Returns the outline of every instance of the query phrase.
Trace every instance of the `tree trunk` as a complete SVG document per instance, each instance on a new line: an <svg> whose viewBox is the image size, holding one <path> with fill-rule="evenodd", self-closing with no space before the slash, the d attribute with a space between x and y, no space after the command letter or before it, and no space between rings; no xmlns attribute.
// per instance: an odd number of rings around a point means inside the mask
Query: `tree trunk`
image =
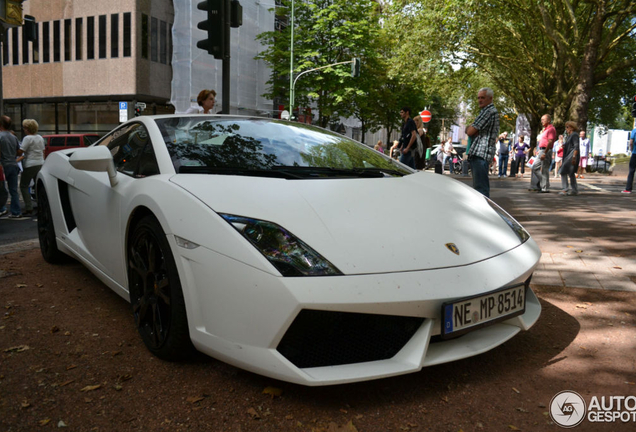
<svg viewBox="0 0 636 432"><path fill-rule="evenodd" d="M603 25L603 21L606 11L604 2L599 2L597 8L595 17L590 32L590 37L586 47L580 67L578 82L576 86L570 110L572 120L576 123L579 130L585 130L587 125L588 117L588 109L591 93L594 86L594 70L597 65L599 48L602 39Z"/></svg>
<svg viewBox="0 0 636 432"><path fill-rule="evenodd" d="M531 135L528 143L530 146L530 151L529 155L532 156L532 151L537 145L537 136L541 128L540 125L540 118L536 116L530 116L530 118L528 119L531 131Z"/></svg>
<svg viewBox="0 0 636 432"><path fill-rule="evenodd" d="M364 143L365 143L365 139L366 131L365 121L363 120L361 120L361 142Z"/></svg>

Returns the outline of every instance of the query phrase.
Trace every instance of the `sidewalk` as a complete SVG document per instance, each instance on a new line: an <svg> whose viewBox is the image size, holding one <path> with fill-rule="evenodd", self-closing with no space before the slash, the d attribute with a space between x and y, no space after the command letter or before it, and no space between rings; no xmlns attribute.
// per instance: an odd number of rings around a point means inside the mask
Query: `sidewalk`
<svg viewBox="0 0 636 432"><path fill-rule="evenodd" d="M543 252L540 264L533 276L532 284L553 287L598 289L636 292L636 194L626 195L619 193L625 187L625 177L589 173L578 181L581 195L572 197L559 195L560 179L551 179L552 194L540 194L527 191L530 181L527 175L524 179L490 177L491 198L513 215L530 233ZM454 177L472 186L472 178Z"/></svg>

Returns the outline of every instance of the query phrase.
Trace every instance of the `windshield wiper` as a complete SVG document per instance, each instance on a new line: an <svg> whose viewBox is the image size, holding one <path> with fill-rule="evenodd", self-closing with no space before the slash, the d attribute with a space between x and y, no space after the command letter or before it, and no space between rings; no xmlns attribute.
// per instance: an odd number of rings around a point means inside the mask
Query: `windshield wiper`
<svg viewBox="0 0 636 432"><path fill-rule="evenodd" d="M178 173L207 174L236 175L241 176L248 176L267 177L289 179L295 179L304 178L304 176L297 175L292 173L278 170L262 169L254 169L235 167L224 167L202 166L181 166Z"/></svg>
<svg viewBox="0 0 636 432"><path fill-rule="evenodd" d="M356 168L349 169L345 168L319 167L299 166L275 166L271 168L273 170L295 174L303 178L316 178L333 177L340 178L344 177L365 178L379 178L384 177L384 170L378 169Z"/></svg>
<svg viewBox="0 0 636 432"><path fill-rule="evenodd" d="M264 177L291 179L339 178L382 178L388 175L393 176L403 176L404 173L396 170L380 168L355 168L351 169L343 168L319 167L295 166L285 166L280 165L274 166L269 169L256 169L235 167L193 166L181 166L178 173L203 174L211 174Z"/></svg>
<svg viewBox="0 0 636 432"><path fill-rule="evenodd" d="M385 168L381 168L376 167L372 168L361 168L357 170L362 170L368 172L376 172L386 174L393 176L397 176L401 177L410 173L407 173L393 169Z"/></svg>

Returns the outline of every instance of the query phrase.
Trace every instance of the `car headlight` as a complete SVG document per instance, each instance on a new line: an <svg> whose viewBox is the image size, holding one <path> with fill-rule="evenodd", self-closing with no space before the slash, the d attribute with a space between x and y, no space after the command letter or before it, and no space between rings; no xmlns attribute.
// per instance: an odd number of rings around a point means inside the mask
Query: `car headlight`
<svg viewBox="0 0 636 432"><path fill-rule="evenodd" d="M503 209L491 200L488 198L486 198L487 202L495 211L510 227L515 233L521 242L522 243L526 242L530 237L529 233L511 216Z"/></svg>
<svg viewBox="0 0 636 432"><path fill-rule="evenodd" d="M265 256L283 276L320 276L343 275L336 267L314 250L284 228L274 223L251 218L225 214L219 214Z"/></svg>

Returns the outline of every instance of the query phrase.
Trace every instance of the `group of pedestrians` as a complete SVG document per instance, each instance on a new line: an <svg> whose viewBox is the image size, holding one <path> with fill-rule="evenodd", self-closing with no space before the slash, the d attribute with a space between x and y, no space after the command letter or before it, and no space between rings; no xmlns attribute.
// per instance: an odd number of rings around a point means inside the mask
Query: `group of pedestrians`
<svg viewBox="0 0 636 432"><path fill-rule="evenodd" d="M420 170L424 169L426 161L425 155L428 142L422 120L419 116L412 118L410 106L403 106L399 113L403 121L400 139L395 141L390 149L390 155L393 156L395 151L400 151L399 161L412 168Z"/></svg>
<svg viewBox="0 0 636 432"><path fill-rule="evenodd" d="M509 157L512 152L513 163L511 169L511 176L523 177L527 160L531 166L531 179L529 191L544 193L550 193L550 170L554 169L556 178L559 174L561 178L560 195L574 196L579 194L577 182L577 178L583 178L590 152L590 143L584 130L579 131L576 123L572 121L565 122L565 134L558 136L550 114L544 114L541 118L542 129L537 137L537 146L534 151L534 157L530 158L530 145L522 134L513 145L506 132L499 134L499 115L493 103L494 91L489 88L481 88L477 96L480 112L472 124L466 127L469 145L466 152L472 171L474 189L486 196L490 197L489 168L496 155L498 155L498 177L507 177ZM425 162L422 152L422 141L426 135L420 118L412 119L410 107L404 107L399 111L403 121L400 140L394 142L390 150L391 156L396 149L400 151L399 161L413 168L422 169L419 165L420 161ZM636 127L630 137L630 151L632 151L626 188L621 192L631 194L636 173L636 155L635 151ZM452 173L453 167L452 159L453 155L452 139L440 146L437 158L444 168L447 160ZM383 152L380 141L375 149Z"/></svg>
<svg viewBox="0 0 636 432"><path fill-rule="evenodd" d="M522 177L525 172L525 160L529 147L524 141L524 136L520 135L518 141L513 144L513 140L509 138L508 132L504 132L499 135L496 144L495 158L491 164L491 173L497 172L498 178L502 178L508 177L508 167L510 164L510 176L518 177Z"/></svg>
<svg viewBox="0 0 636 432"><path fill-rule="evenodd" d="M12 119L4 114L0 118L0 160L2 168L0 175L0 217L8 214L8 219L22 219L34 214L34 208L29 189L31 181L35 179L44 162L45 143L43 138L37 134L39 125L36 120L26 119L22 122L24 137L21 144L12 130ZM21 208L18 190L21 192L24 203L24 212ZM6 207L10 196L10 206Z"/></svg>
<svg viewBox="0 0 636 432"><path fill-rule="evenodd" d="M498 154L498 174L500 178L507 176L507 167L510 154L512 151L516 168L511 170L511 174L523 177L526 160L529 156L530 147L523 136L519 136L518 141L512 146L506 132L499 134L499 115L493 104L493 91L489 88L481 88L478 93L478 102L480 111L474 122L465 129L470 143L467 153L473 172L473 187L489 198L490 187L489 180L489 166L495 155ZM579 131L575 122L569 120L565 124L565 135L557 142L557 132L548 113L541 117L542 128L537 138L537 145L531 167L531 181L529 191L548 193L550 186L550 172L554 151L559 162L555 165L555 174L561 175L561 195L579 195L576 178L583 178L589 152L589 140L585 135L585 131ZM636 156L632 153L628 183L624 193L631 193L636 167ZM630 145L633 153L636 137L636 129L633 130Z"/></svg>
<svg viewBox="0 0 636 432"><path fill-rule="evenodd" d="M555 145L556 130L552 124L551 116L547 114L540 119L543 127L538 137L538 149L537 158L532 167L531 185L529 191L535 191L548 194L550 185L550 170L552 157L555 156L555 162L554 167L555 177L559 174L561 178L561 188L560 195L574 196L579 194L576 178L584 178L583 174L589 154L589 139L586 138L585 131L580 131L574 121L565 122L565 136L561 135Z"/></svg>

